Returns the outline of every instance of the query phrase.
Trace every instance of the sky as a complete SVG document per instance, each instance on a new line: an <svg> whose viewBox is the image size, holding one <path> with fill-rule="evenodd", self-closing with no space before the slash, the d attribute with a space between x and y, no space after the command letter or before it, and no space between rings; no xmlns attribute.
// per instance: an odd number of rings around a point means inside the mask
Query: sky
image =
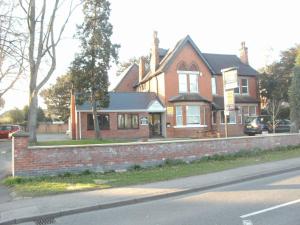
<svg viewBox="0 0 300 225"><path fill-rule="evenodd" d="M112 42L122 45L119 54L120 62L125 61L134 56L138 57L148 54L150 50L153 31L157 31L161 48L173 48L176 43L187 35L191 37L201 51L207 53L234 54L238 55L242 40L246 42L248 49L250 66L258 69L271 62L278 59L280 51L285 50L300 42L299 15L300 2L296 0L192 0L111 0L111 14L110 21L113 26ZM76 31L76 24L82 23L82 15L80 7L73 15L64 33L63 38L57 49L57 67L52 77L44 87L54 84L57 77L66 73L75 53L78 52L78 41L74 40L73 36ZM28 103L28 79L21 79L14 89L10 91L4 96L6 103L2 112L16 107L21 108ZM113 64L108 76L113 87L120 78L115 75L116 66ZM59 12L57 20L63 20L65 13ZM41 98L39 102L40 106L45 107Z"/></svg>

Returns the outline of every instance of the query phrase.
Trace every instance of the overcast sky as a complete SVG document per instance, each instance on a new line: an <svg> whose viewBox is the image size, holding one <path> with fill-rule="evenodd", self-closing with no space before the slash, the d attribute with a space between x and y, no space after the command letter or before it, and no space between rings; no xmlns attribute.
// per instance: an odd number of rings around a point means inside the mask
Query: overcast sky
<svg viewBox="0 0 300 225"><path fill-rule="evenodd" d="M262 68L265 64L277 59L280 51L291 47L300 42L299 15L300 2L296 0L209 0L187 0L183 1L175 0L111 0L111 22L114 28L113 42L121 45L120 54L120 62L134 56L138 57L149 53L153 31L157 30L161 48L172 48L179 40L187 35L191 37L202 52L232 54L239 54L240 43L245 40L249 53L249 62L256 69ZM73 16L64 35L64 39L58 47L57 69L47 86L54 82L56 77L65 73L78 47L78 43L72 39L75 30L75 23L81 23L82 16L79 9ZM24 80L18 83L14 89L5 96L6 104L3 111L16 107L22 108L28 101L28 86ZM119 78L115 77L113 68L110 73L110 83L115 84Z"/></svg>

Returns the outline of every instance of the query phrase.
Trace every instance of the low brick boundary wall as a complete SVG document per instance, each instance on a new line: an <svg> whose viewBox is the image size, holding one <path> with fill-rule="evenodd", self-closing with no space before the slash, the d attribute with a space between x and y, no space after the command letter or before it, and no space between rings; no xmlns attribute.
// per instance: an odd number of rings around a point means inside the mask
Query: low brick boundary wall
<svg viewBox="0 0 300 225"><path fill-rule="evenodd" d="M256 148L265 149L270 149L285 146L300 145L300 134L276 134L275 135L248 137L242 137L211 139L171 141L151 142L96 145L72 146L51 146L28 147L28 136L22 135L13 137L13 175L20 176L51 175L66 172L78 172L88 170L99 172L113 170L124 170L135 164L143 166L153 166L161 163L166 159L181 159L187 161L198 159L206 155L211 155L221 153L227 153L236 152L242 150L251 150Z"/></svg>

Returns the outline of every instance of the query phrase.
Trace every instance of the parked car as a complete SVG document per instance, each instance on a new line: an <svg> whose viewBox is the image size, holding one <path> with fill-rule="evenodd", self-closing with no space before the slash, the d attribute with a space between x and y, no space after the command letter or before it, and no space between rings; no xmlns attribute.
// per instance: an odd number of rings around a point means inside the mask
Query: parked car
<svg viewBox="0 0 300 225"><path fill-rule="evenodd" d="M244 133L250 136L253 135L258 134L262 134L263 131L270 132L271 132L270 122L269 121L269 117L263 116L250 116L245 118Z"/></svg>
<svg viewBox="0 0 300 225"><path fill-rule="evenodd" d="M291 123L290 120L284 119L280 120L276 120L275 125L275 133L291 132L290 131L291 127ZM271 133L272 131L274 129L271 129Z"/></svg>
<svg viewBox="0 0 300 225"><path fill-rule="evenodd" d="M10 134L19 130L20 130L20 126L16 125L0 125L0 137L1 139L5 139L9 138L9 134Z"/></svg>

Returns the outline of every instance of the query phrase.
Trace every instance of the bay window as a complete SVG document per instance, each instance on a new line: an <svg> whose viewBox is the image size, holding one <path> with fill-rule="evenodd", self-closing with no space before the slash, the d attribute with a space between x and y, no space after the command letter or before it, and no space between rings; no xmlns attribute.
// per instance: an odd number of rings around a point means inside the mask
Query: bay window
<svg viewBox="0 0 300 225"><path fill-rule="evenodd" d="M182 106L176 106L176 125L178 126L182 126L183 124L182 110Z"/></svg>
<svg viewBox="0 0 300 225"><path fill-rule="evenodd" d="M187 125L198 124L200 125L200 107L198 106L186 106L187 120Z"/></svg>

